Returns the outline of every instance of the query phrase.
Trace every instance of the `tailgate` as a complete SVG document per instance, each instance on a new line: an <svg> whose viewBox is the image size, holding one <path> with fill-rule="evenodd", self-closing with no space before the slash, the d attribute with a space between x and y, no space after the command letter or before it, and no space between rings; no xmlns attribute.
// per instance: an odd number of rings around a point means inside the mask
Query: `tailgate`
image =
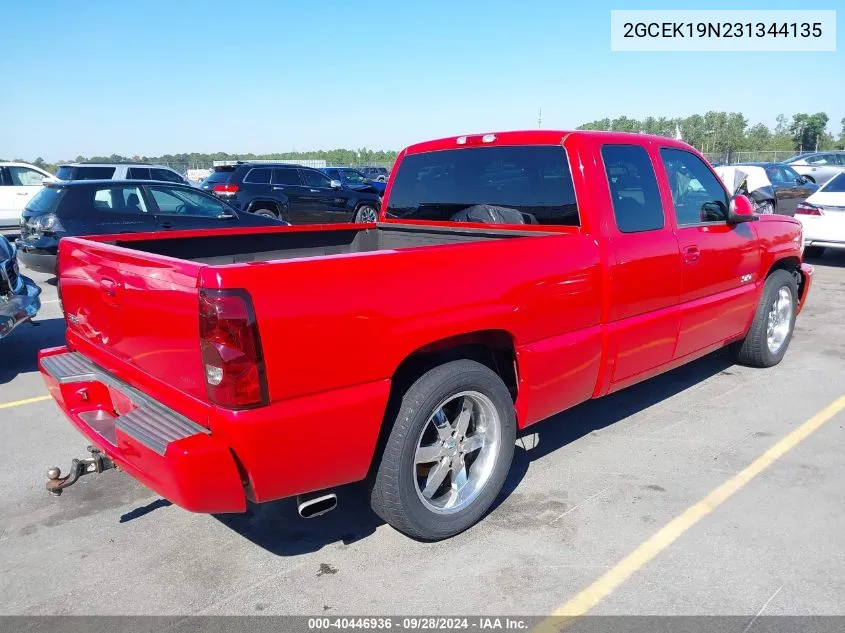
<svg viewBox="0 0 845 633"><path fill-rule="evenodd" d="M207 424L207 393L200 355L197 277L202 264L117 247L109 244L78 238L63 238L59 246L59 292L68 327L68 344L98 365L165 404L200 423Z"/></svg>

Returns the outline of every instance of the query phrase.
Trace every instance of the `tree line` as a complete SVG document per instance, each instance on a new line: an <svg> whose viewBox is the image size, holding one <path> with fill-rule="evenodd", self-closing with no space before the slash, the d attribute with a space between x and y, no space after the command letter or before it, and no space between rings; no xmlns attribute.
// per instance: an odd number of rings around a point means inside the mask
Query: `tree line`
<svg viewBox="0 0 845 633"><path fill-rule="evenodd" d="M706 154L726 154L737 151L771 151L794 152L839 149L845 149L845 117L840 121L841 129L837 137L828 131L829 116L822 112L813 114L797 113L790 119L781 114L777 117L775 127L771 128L761 123L750 126L746 117L740 113L710 112L675 118L650 117L640 120L622 116L612 119L606 118L586 123L577 128L583 130L605 130L653 134L670 137L679 137ZM80 155L70 160L52 164L39 157L33 163L52 172L63 162L121 162L136 161L187 166L210 166L213 161L238 160L301 160L322 159L333 165L393 164L399 152L358 148L260 154L233 154L224 152L167 154L159 156L119 155L85 157ZM22 159L14 159L20 162L29 162Z"/></svg>
<svg viewBox="0 0 845 633"><path fill-rule="evenodd" d="M646 133L680 138L704 153L728 153L738 151L768 151L803 152L820 150L845 149L845 117L840 121L841 129L837 138L826 129L830 118L823 112L813 114L801 113L794 114L790 120L782 114L777 117L775 127L771 128L761 123L750 126L745 116L739 113L709 111L705 114L696 114L681 118L651 117L639 120L622 116L614 119L606 118L586 123L577 128L584 130L603 130Z"/></svg>

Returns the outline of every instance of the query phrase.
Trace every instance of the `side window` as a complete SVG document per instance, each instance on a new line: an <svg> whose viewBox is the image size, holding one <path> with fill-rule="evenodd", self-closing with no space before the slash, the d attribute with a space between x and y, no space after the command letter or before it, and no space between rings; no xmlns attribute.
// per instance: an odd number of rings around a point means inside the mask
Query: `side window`
<svg viewBox="0 0 845 633"><path fill-rule="evenodd" d="M17 166L7 166L8 173L12 186L41 186L44 176L39 172L28 168Z"/></svg>
<svg viewBox="0 0 845 633"><path fill-rule="evenodd" d="M722 184L704 162L695 155L685 150L663 147L660 151L666 173L670 186L676 218L679 226L699 224L709 222L723 222L727 221L728 196Z"/></svg>
<svg viewBox="0 0 845 633"><path fill-rule="evenodd" d="M231 214L231 210L222 203L211 197L198 192L186 189L172 189L164 187L150 186L149 190L158 207L158 213L168 215L211 217L215 218L223 214Z"/></svg>
<svg viewBox="0 0 845 633"><path fill-rule="evenodd" d="M273 170L272 181L273 184L286 185L301 185L301 183L298 170L294 168L276 168Z"/></svg>
<svg viewBox="0 0 845 633"><path fill-rule="evenodd" d="M135 167L129 167L127 174L127 178L131 180L137 179L140 180L151 180L150 170L149 168Z"/></svg>
<svg viewBox="0 0 845 633"><path fill-rule="evenodd" d="M320 188L329 188L330 184L330 179L325 175L314 170L300 170L306 186Z"/></svg>
<svg viewBox="0 0 845 633"><path fill-rule="evenodd" d="M77 180L86 180L109 179L113 178L115 170L115 167L98 167L78 166L75 178Z"/></svg>
<svg viewBox="0 0 845 633"><path fill-rule="evenodd" d="M272 170L269 168L252 168L245 176L243 180L244 183L255 184L269 184L271 180L271 176Z"/></svg>
<svg viewBox="0 0 845 633"><path fill-rule="evenodd" d="M330 179L341 180L341 178L339 170L335 169L331 169L326 172Z"/></svg>
<svg viewBox="0 0 845 633"><path fill-rule="evenodd" d="M12 184L8 180L8 178L6 172L6 168L4 167L0 167L0 186L7 186Z"/></svg>
<svg viewBox="0 0 845 633"><path fill-rule="evenodd" d="M94 190L93 201L93 209L101 211L127 213L147 213L148 211L139 187L104 187L99 189Z"/></svg>
<svg viewBox="0 0 845 633"><path fill-rule="evenodd" d="M171 182L180 184L184 184L184 179L177 173L168 169L158 168L151 168L150 170L152 179L167 182Z"/></svg>
<svg viewBox="0 0 845 633"><path fill-rule="evenodd" d="M664 225L664 213L654 170L646 149L635 145L604 145L601 151L610 190L616 224L622 233L635 233L661 229Z"/></svg>

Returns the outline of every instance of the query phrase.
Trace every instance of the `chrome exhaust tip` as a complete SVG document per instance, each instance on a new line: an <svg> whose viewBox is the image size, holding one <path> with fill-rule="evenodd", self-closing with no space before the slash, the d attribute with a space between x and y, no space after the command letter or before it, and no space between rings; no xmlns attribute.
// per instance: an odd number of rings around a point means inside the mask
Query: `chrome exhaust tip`
<svg viewBox="0 0 845 633"><path fill-rule="evenodd" d="M300 516L307 519L314 518L325 514L334 509L337 505L337 498L335 493L311 493L297 496L297 508Z"/></svg>

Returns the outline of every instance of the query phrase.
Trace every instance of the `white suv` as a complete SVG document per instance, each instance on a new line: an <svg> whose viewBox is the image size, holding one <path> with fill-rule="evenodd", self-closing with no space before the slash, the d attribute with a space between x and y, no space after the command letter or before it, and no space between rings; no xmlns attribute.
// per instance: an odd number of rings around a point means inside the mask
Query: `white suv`
<svg viewBox="0 0 845 633"><path fill-rule="evenodd" d="M144 163L72 163L59 165L56 174L56 179L65 181L80 180L150 180L169 182L181 184L191 184L185 177L169 167Z"/></svg>
<svg viewBox="0 0 845 633"><path fill-rule="evenodd" d="M55 180L52 174L34 165L15 162L0 162L0 228L17 228L20 222L21 214L24 208L34 195L40 191L44 180Z"/></svg>

